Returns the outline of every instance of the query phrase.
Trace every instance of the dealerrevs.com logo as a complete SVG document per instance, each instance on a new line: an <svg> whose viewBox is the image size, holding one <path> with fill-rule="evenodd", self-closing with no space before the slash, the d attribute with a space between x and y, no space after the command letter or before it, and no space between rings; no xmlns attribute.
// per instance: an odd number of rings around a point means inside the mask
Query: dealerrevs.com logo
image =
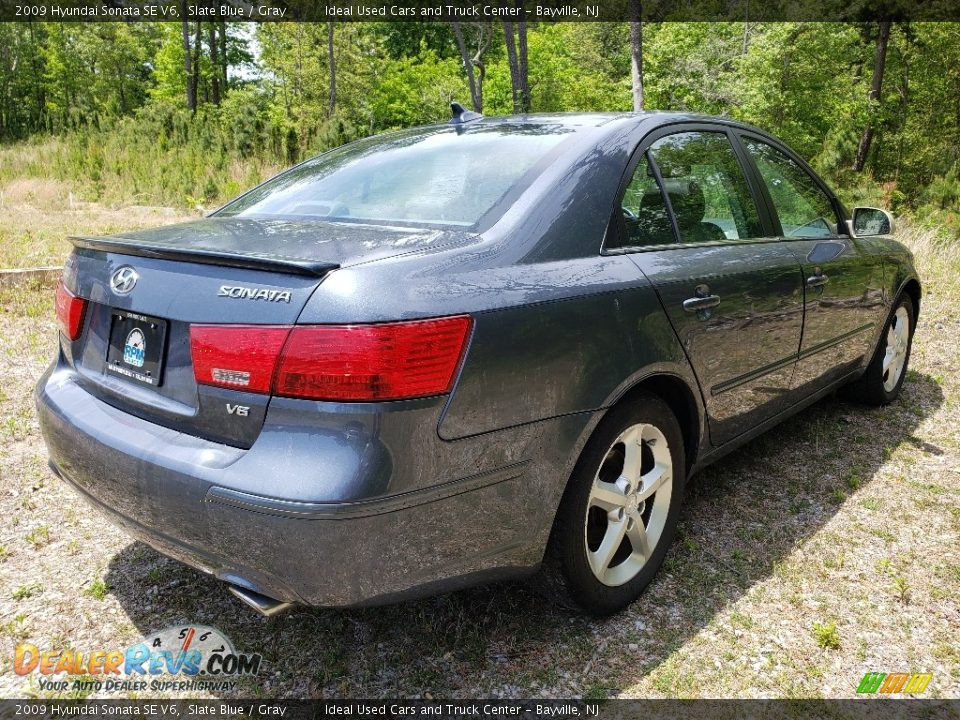
<svg viewBox="0 0 960 720"><path fill-rule="evenodd" d="M233 690L237 683L233 678L255 675L260 671L262 655L238 652L229 638L215 628L203 625L169 626L124 649L95 649L90 651L67 649L42 649L28 642L17 645L14 655L14 670L17 675L40 674L39 689L58 692L77 690L96 691L144 691Z"/></svg>
<svg viewBox="0 0 960 720"><path fill-rule="evenodd" d="M867 672L861 681L856 691L859 694L903 694L920 693L924 691L932 678L932 673L895 673Z"/></svg>

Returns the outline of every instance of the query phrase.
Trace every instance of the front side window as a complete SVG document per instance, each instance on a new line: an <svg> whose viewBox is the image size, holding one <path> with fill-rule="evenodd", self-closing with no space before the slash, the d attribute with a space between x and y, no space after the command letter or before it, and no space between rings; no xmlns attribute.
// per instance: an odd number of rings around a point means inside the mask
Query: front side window
<svg viewBox="0 0 960 720"><path fill-rule="evenodd" d="M460 134L450 127L401 133L352 143L300 165L264 183L219 211L220 216L415 223L463 226L474 226L511 190L526 182L556 154L551 154L570 134L568 129L557 126L522 124L511 126L478 126Z"/></svg>
<svg viewBox="0 0 960 720"><path fill-rule="evenodd" d="M786 154L768 144L746 136L742 141L756 165L766 185L779 218L784 235L788 237L805 238L833 237L837 234L836 213L829 197L806 171Z"/></svg>

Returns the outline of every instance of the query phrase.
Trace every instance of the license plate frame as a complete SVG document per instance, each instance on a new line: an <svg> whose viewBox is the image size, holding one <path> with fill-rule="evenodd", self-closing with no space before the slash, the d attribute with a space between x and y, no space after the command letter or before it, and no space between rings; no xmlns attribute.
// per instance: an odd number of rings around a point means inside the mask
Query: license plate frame
<svg viewBox="0 0 960 720"><path fill-rule="evenodd" d="M163 371L168 331L168 321L164 319L123 310L112 309L109 339L105 368L106 372L130 379L138 383L156 388L162 384Z"/></svg>

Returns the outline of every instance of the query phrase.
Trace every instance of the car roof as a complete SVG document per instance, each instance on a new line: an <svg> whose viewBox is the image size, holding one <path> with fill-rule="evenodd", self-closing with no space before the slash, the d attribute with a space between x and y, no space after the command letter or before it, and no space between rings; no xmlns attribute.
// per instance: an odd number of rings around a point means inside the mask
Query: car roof
<svg viewBox="0 0 960 720"><path fill-rule="evenodd" d="M559 112L557 113L538 113L497 116L486 116L474 122L485 125L506 124L537 124L556 125L573 128L578 127L598 127L620 119L631 117L640 118L648 113L600 112Z"/></svg>
<svg viewBox="0 0 960 720"><path fill-rule="evenodd" d="M447 126L460 128L467 132L472 127L493 128L499 126L511 126L524 125L562 128L569 131L580 132L591 135L612 133L626 125L644 125L649 129L682 122L717 124L731 126L765 135L769 135L766 131L741 121L725 116L718 116L687 112L649 110L638 112L573 112L537 113L497 116L485 116L459 124L453 124L449 122L435 124L427 127Z"/></svg>
<svg viewBox="0 0 960 720"><path fill-rule="evenodd" d="M647 131L663 126L679 123L703 123L734 127L771 137L765 130L726 116L717 116L686 112L648 110L639 112L615 111L538 113L491 116L481 116L461 122L445 121L389 131L377 137L386 137L400 134L411 137L440 130L455 130L460 133L481 129L488 131L501 128L537 127L545 131L565 132L571 135L580 136L581 142L592 143L601 137L615 135L626 126L643 127Z"/></svg>
<svg viewBox="0 0 960 720"><path fill-rule="evenodd" d="M486 116L474 121L468 121L465 125L474 124L492 125L497 124L544 124L557 125L571 128L584 127L599 127L617 122L634 122L643 121L655 125L669 124L677 122L702 122L730 124L746 127L750 126L727 116L717 116L686 112L651 110L636 112L575 112L537 113L497 116Z"/></svg>

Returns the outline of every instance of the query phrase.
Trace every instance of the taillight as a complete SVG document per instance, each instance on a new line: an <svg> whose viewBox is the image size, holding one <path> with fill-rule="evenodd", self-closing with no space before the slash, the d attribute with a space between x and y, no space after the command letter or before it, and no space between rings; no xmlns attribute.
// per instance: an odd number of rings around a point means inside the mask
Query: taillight
<svg viewBox="0 0 960 720"><path fill-rule="evenodd" d="M61 277L57 283L55 297L56 312L62 332L69 340L74 341L79 337L82 327L83 317L85 312L87 301L72 294L66 287Z"/></svg>
<svg viewBox="0 0 960 720"><path fill-rule="evenodd" d="M405 399L442 394L450 391L473 322L467 315L446 318L366 325L322 325L286 327L266 326L218 326L200 325L191 327L191 350L198 383L297 398L343 401L372 401Z"/></svg>
<svg viewBox="0 0 960 720"><path fill-rule="evenodd" d="M270 393L278 356L291 329L284 326L235 326L193 325L190 329L191 352L195 376L198 383L261 393Z"/></svg>
<svg viewBox="0 0 960 720"><path fill-rule="evenodd" d="M298 326L293 329L282 356L275 386L276 395L319 399L367 401L421 397L445 393L450 390L471 324L469 316L459 316L441 319L368 325L322 326Z"/></svg>

